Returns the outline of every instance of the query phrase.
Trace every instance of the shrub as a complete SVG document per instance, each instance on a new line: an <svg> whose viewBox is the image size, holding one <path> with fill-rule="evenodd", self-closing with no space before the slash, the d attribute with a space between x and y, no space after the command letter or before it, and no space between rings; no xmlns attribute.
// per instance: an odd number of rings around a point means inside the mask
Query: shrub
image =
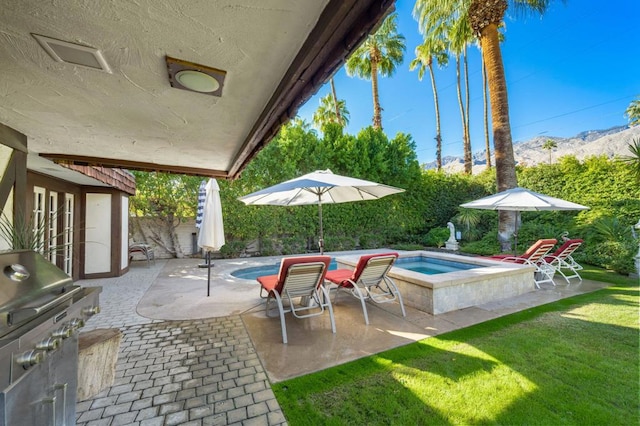
<svg viewBox="0 0 640 426"><path fill-rule="evenodd" d="M356 247L356 243L354 238L346 236L333 236L325 239L325 251L335 251L354 250Z"/></svg>
<svg viewBox="0 0 640 426"><path fill-rule="evenodd" d="M624 240L622 241L606 241L595 244L586 245L584 250L576 253L575 258L579 261L586 261L591 264L605 268L623 274L628 274L635 271L634 258L638 246L631 241Z"/></svg>
<svg viewBox="0 0 640 426"><path fill-rule="evenodd" d="M280 254L280 251L277 246L277 240L270 238L262 238L260 241L260 256L272 256Z"/></svg>
<svg viewBox="0 0 640 426"><path fill-rule="evenodd" d="M358 241L359 239L359 247L362 249L369 249L382 247L383 237L378 234L368 233L359 236Z"/></svg>
<svg viewBox="0 0 640 426"><path fill-rule="evenodd" d="M223 258L235 258L239 257L244 251L246 247L246 243L241 240L228 241L221 249L220 252Z"/></svg>
<svg viewBox="0 0 640 426"><path fill-rule="evenodd" d="M471 242L461 245L460 251L463 253L475 254L484 256L488 256L500 253L500 246L497 240L497 231L494 230L488 233L481 239L477 241Z"/></svg>
<svg viewBox="0 0 640 426"><path fill-rule="evenodd" d="M446 242L449 238L450 232L448 228L444 227L437 227L433 228L427 233L426 240L427 245L433 247L437 247L439 248L444 246Z"/></svg>
<svg viewBox="0 0 640 426"><path fill-rule="evenodd" d="M288 237L282 239L282 247L281 251L283 255L287 255L304 253L306 250L306 240L295 237Z"/></svg>

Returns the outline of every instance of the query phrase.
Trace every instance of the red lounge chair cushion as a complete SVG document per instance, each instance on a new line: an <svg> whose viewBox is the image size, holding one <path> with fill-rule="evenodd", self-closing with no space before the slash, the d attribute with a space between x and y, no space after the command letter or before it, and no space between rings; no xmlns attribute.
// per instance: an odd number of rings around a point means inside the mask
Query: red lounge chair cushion
<svg viewBox="0 0 640 426"><path fill-rule="evenodd" d="M545 261L550 262L556 258L564 259L569 256L583 243L583 239L571 239L564 242L554 253L550 254L550 257L545 257ZM564 252L568 251L568 253Z"/></svg>
<svg viewBox="0 0 640 426"><path fill-rule="evenodd" d="M348 269L339 269L337 270L328 271L325 278L329 281L344 287L352 286L348 280L352 278L353 274L353 271Z"/></svg>
<svg viewBox="0 0 640 426"><path fill-rule="evenodd" d="M287 274L287 271L291 265L297 264L319 262L325 263L325 273L329 265L331 258L327 256L308 256L306 257L291 257L282 259L279 272L277 275L273 275L258 277L257 280L267 292L276 291L281 294ZM323 283L321 279L319 283Z"/></svg>
<svg viewBox="0 0 640 426"><path fill-rule="evenodd" d="M536 241L533 245L529 247L527 251L521 255L511 255L501 254L488 257L488 259L497 260L501 260L507 258L511 258L512 263L524 263L534 255L539 250L540 246L549 244L553 245L558 241L555 239L541 239Z"/></svg>
<svg viewBox="0 0 640 426"><path fill-rule="evenodd" d="M257 278L257 280L264 289L268 292L272 291L276 286L278 283L278 276L280 275L269 275L267 276L262 276Z"/></svg>
<svg viewBox="0 0 640 426"><path fill-rule="evenodd" d="M352 285L350 281L357 282L368 262L371 258L387 256L392 256L399 257L398 253L394 252L387 253L380 253L361 256L354 270L342 269L327 272L326 279L334 283L344 287L351 287Z"/></svg>

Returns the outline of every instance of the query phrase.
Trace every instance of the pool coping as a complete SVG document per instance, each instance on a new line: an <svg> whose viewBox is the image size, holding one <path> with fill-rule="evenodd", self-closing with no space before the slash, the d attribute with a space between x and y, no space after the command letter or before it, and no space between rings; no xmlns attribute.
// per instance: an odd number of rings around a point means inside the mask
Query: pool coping
<svg viewBox="0 0 640 426"><path fill-rule="evenodd" d="M459 285L462 278L467 282L475 282L485 280L497 274L501 276L510 275L520 275L524 270L532 272L536 271L534 266L502 262L479 257L464 256L460 254L421 250L415 251L406 251L398 252L400 258L426 256L450 261L461 262L461 257L465 258L463 263L475 264L483 267L459 271L429 275L430 282L426 283L423 280L424 274L395 266L389 271L389 275L393 278L397 278L401 275L412 283L418 285L430 288L439 288ZM339 267L342 265L347 266L351 269L355 267L360 257L359 255L349 255L347 256L336 257ZM468 273L473 273L473 276L468 277ZM402 268L402 272L397 270Z"/></svg>
<svg viewBox="0 0 640 426"><path fill-rule="evenodd" d="M501 262L480 257L472 257L455 254L420 250L399 252L399 258L424 256L444 260L474 264L481 267L466 270L429 275L395 266L389 271L388 276L393 279L400 292L405 305L412 307L427 313L435 315L502 300L535 291L534 266ZM360 257L356 255L336 257L339 268L354 269Z"/></svg>

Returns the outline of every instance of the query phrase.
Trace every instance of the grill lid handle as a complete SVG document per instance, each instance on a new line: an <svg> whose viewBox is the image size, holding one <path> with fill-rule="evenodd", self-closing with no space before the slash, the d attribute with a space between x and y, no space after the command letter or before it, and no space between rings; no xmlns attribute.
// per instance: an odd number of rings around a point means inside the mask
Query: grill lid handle
<svg viewBox="0 0 640 426"><path fill-rule="evenodd" d="M66 292L57 297L37 306L26 307L12 311L8 313L8 324L11 325L16 324L39 314L63 302L82 290L82 288L78 286L69 291Z"/></svg>

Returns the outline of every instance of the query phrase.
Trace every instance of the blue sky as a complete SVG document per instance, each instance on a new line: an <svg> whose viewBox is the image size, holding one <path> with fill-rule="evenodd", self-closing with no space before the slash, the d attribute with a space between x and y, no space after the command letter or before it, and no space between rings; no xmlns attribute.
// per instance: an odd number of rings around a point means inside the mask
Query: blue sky
<svg viewBox="0 0 640 426"><path fill-rule="evenodd" d="M640 33L637 29L640 6L640 0L566 0L553 2L544 17L526 16L506 17L506 41L501 45L508 88L513 143L541 135L548 136L569 137L586 130L597 130L628 124L624 112L631 101L640 95ZM379 79L383 129L392 138L398 131L411 134L417 146L418 159L422 163L435 160L435 124L433 98L428 73L420 83L416 71L409 71L409 63L414 57L414 48L423 41L411 13L415 1L397 0L399 32L405 36L407 48L404 61L392 77ZM436 70L436 82L439 93L444 155L462 155L462 134L455 79L455 60L450 60L449 68ZM371 124L373 107L370 81L348 77L343 68L334 75L338 99L344 99L351 116L347 133L357 134L360 129ZM471 107L470 119L472 150L476 152L484 150L484 137L480 61L478 49L472 46L468 51ZM330 92L328 83L300 109L298 115L310 122L322 96Z"/></svg>

